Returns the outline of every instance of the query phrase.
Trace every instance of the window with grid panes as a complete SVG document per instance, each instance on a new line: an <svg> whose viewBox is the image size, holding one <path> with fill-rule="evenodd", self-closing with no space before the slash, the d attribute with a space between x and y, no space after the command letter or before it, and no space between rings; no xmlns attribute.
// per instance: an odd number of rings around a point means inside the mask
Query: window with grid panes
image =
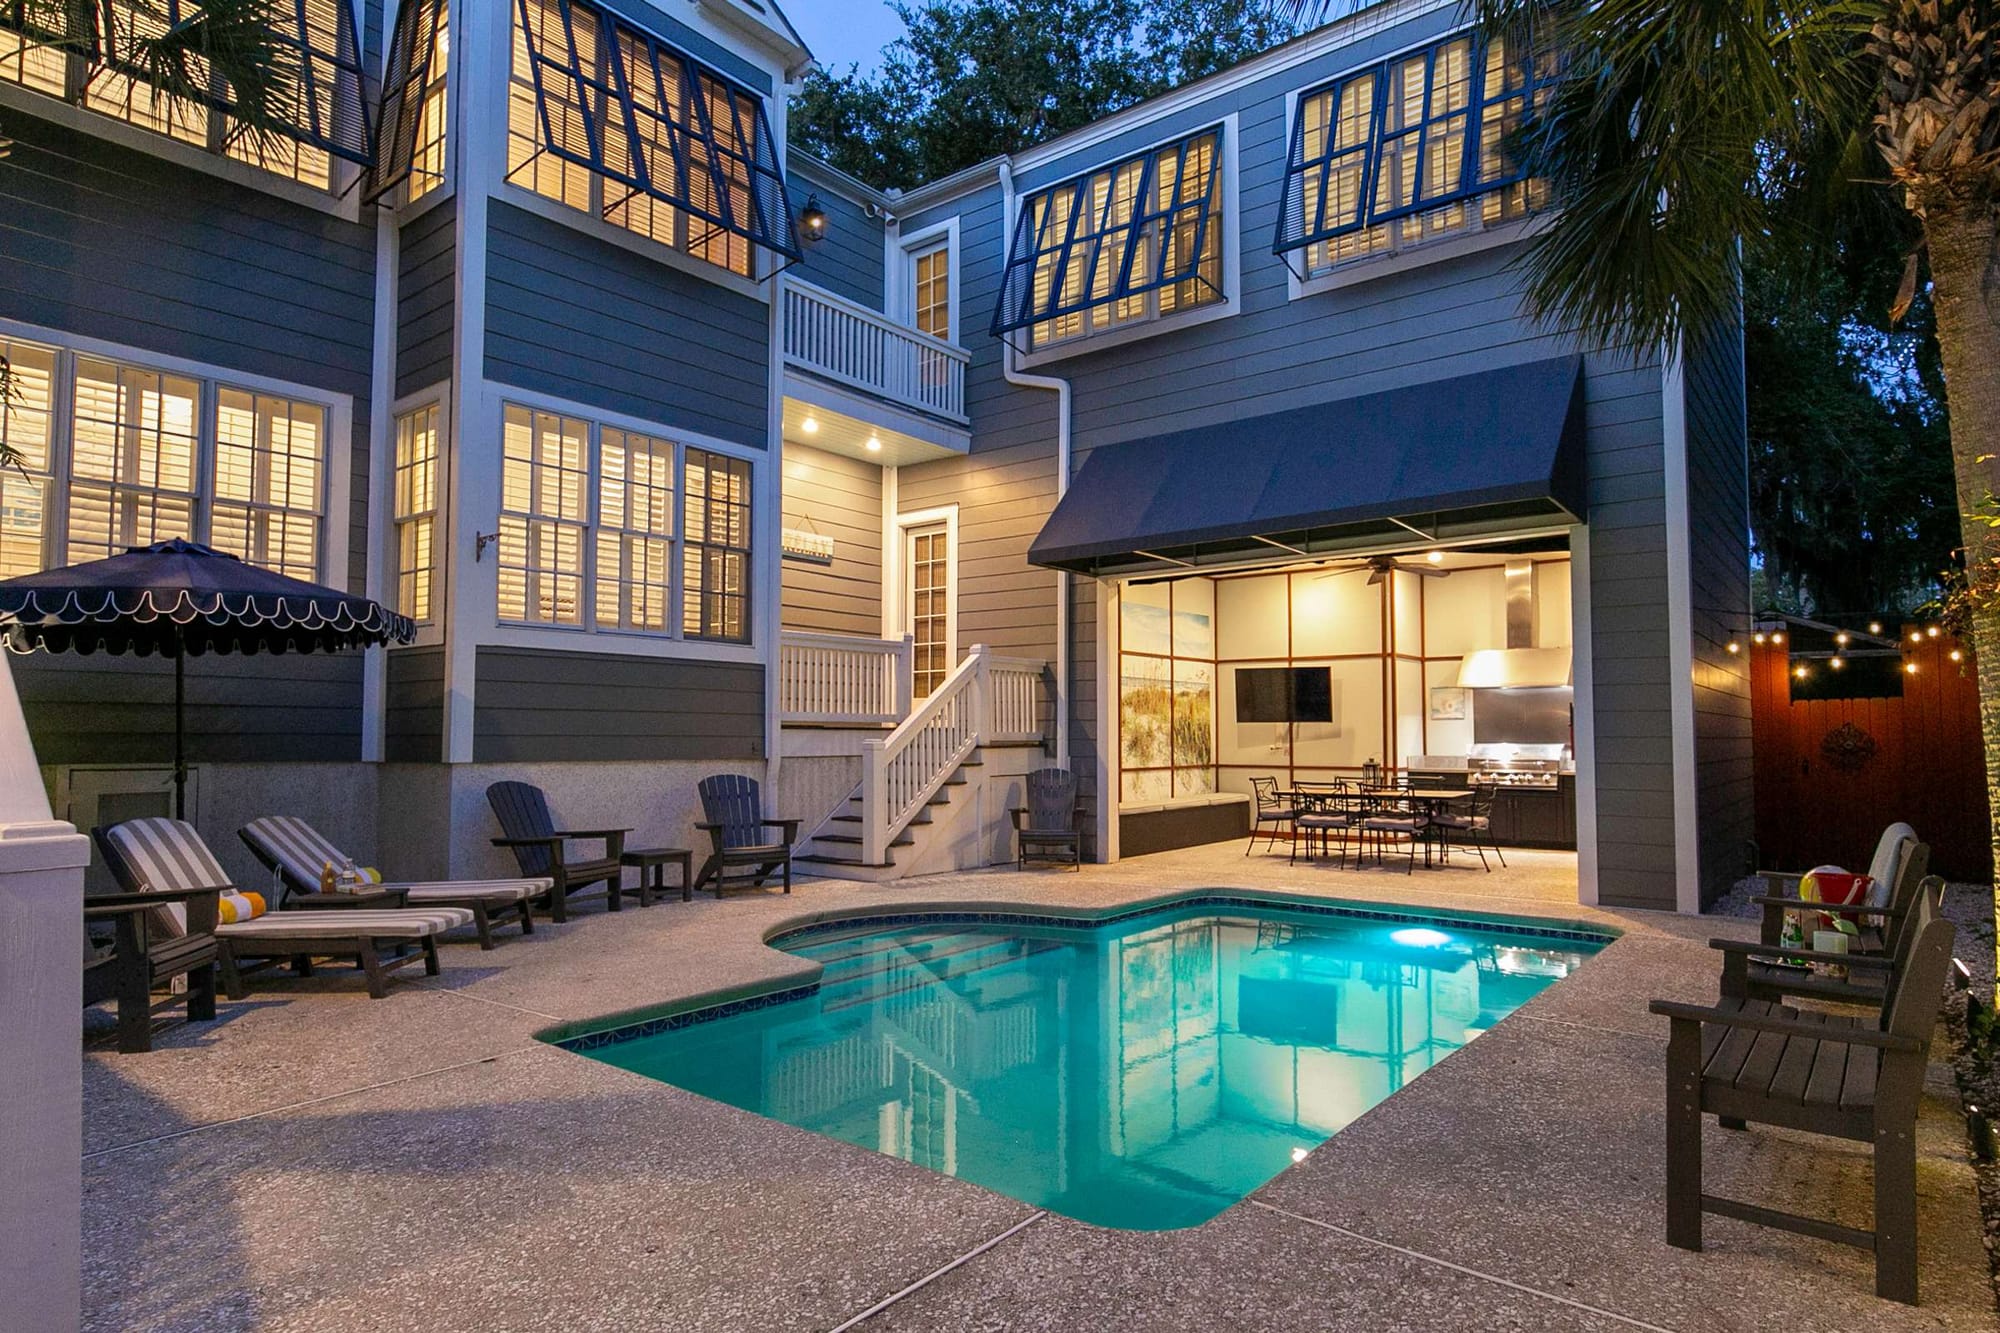
<svg viewBox="0 0 2000 1333"><path fill-rule="evenodd" d="M449 43L448 22L449 4L441 4L438 8L430 62L424 88L411 94L417 102L415 136L412 152L410 173L404 186L405 201L413 203L443 184L446 167L447 135L447 74Z"/></svg>
<svg viewBox="0 0 2000 1333"><path fill-rule="evenodd" d="M194 534L199 450L199 381L92 358L78 357L74 377L66 563L78 563L122 553L129 547Z"/></svg>
<svg viewBox="0 0 2000 1333"><path fill-rule="evenodd" d="M914 258L914 325L918 330L941 340L950 340L950 255L948 246L940 245L917 254Z"/></svg>
<svg viewBox="0 0 2000 1333"><path fill-rule="evenodd" d="M939 525L911 530L908 535L908 552L913 672L913 689L916 697L925 698L934 693L953 667L949 620L949 560L947 527Z"/></svg>
<svg viewBox="0 0 2000 1333"><path fill-rule="evenodd" d="M440 407L434 403L397 417L393 491L393 518L396 555L396 610L420 624L432 620L435 591L438 475L441 458Z"/></svg>
<svg viewBox="0 0 2000 1333"><path fill-rule="evenodd" d="M751 508L749 462L691 447L687 449L684 480L683 632L686 637L734 642L750 641Z"/></svg>
<svg viewBox="0 0 2000 1333"><path fill-rule="evenodd" d="M598 482L598 527L595 552L596 614L598 627L656 631L667 630L670 611L674 509L675 445L670 441L606 427L600 434Z"/></svg>
<svg viewBox="0 0 2000 1333"><path fill-rule="evenodd" d="M319 563L321 460L325 454L325 414L320 407L271 396L223 388L217 398L210 544L262 566L308 581L314 579Z"/></svg>
<svg viewBox="0 0 2000 1333"><path fill-rule="evenodd" d="M498 605L501 620L581 626L584 618L583 590L589 495L589 424L581 419L509 404L504 410L501 513L499 522Z"/></svg>

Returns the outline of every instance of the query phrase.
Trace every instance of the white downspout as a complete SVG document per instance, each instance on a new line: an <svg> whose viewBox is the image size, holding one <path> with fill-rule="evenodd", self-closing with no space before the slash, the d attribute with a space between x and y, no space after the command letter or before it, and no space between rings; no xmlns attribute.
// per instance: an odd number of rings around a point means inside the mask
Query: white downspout
<svg viewBox="0 0 2000 1333"><path fill-rule="evenodd" d="M1055 670L1056 684L1056 765L1066 769L1070 766L1070 741L1071 575L1061 570L1055 573L1056 607ZM1003 342L1003 374L1007 382L1016 386L1053 391L1057 396L1057 463L1056 498L1059 503L1068 490L1071 458L1071 382L1059 377L1027 374L1017 369L1017 352L1012 344ZM1003 157L999 166L1003 211L1003 237L1012 235L1016 201L1010 161Z"/></svg>

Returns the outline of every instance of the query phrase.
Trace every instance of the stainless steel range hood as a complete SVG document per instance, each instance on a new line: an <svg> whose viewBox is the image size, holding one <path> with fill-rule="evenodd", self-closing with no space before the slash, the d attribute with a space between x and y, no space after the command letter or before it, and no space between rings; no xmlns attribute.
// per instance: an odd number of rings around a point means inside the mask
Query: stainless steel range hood
<svg viewBox="0 0 2000 1333"><path fill-rule="evenodd" d="M1463 659L1457 685L1470 688L1514 688L1564 686L1573 684L1570 647L1544 648L1536 646L1537 607L1532 562L1509 563L1505 570L1505 602L1506 648L1474 651Z"/></svg>

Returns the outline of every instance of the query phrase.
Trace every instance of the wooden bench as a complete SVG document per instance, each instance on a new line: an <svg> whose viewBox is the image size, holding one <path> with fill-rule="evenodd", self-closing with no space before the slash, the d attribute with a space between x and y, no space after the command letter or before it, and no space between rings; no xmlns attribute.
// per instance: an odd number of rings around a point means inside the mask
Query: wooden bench
<svg viewBox="0 0 2000 1333"><path fill-rule="evenodd" d="M1649 1009L1671 1019L1667 1061L1667 1240L1674 1246L1695 1251L1702 1247L1702 1214L1710 1213L1869 1249L1876 1255L1877 1295L1914 1305L1917 1299L1915 1125L1933 1029L1937 1023L1954 931L1925 898L1918 901L1917 934L1906 965L1897 971L1880 1019L1804 1012L1764 1000L1734 999L1712 1008L1655 999ZM1701 1115L1715 1114L1728 1129L1755 1122L1872 1144L1874 1164L1874 1221L1870 1231L1705 1193L1702 1183Z"/></svg>

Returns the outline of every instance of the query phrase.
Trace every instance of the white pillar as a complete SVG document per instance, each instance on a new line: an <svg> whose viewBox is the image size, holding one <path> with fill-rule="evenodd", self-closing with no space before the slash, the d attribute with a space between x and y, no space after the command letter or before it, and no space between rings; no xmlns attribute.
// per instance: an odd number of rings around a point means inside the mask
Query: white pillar
<svg viewBox="0 0 2000 1333"><path fill-rule="evenodd" d="M80 1031L83 883L89 844L70 824L53 820L4 652L0 651L0 1070L0 1124L7 1126L0 1147L0 1283L10 1328L74 1331L80 1319L81 1070Z"/></svg>

